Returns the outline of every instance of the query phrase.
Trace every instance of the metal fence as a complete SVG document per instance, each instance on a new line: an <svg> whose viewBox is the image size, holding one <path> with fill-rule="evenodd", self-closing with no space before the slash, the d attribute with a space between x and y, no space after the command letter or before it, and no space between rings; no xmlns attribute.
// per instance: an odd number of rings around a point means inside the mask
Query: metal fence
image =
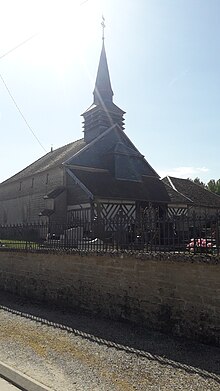
<svg viewBox="0 0 220 391"><path fill-rule="evenodd" d="M97 250L103 251L124 250L151 252L157 251L162 252L182 252L219 254L220 233L220 215L217 211L216 214L211 216L207 215L199 216L193 214L189 217L184 215L168 217L160 217L156 215L146 218L116 217L112 219L95 218L93 221L79 218L69 224L27 224L0 226L0 249L11 251L20 249L29 251L43 249L48 251L58 249L66 250L75 249L88 251Z"/></svg>

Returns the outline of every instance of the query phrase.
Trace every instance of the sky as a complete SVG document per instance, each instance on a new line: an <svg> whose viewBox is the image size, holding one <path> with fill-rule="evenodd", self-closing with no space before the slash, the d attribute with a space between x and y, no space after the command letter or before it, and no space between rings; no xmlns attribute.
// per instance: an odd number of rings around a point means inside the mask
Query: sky
<svg viewBox="0 0 220 391"><path fill-rule="evenodd" d="M198 177L205 182L220 178L219 160L220 124L219 96L220 92L220 0L33 0L0 0L1 11L0 18L0 183L50 151L51 146L55 149L83 137L81 115L92 103L94 86L102 43L102 14L105 19L105 44L111 81L114 94L114 103L125 111L125 132L135 145L161 177L168 175L186 178Z"/></svg>

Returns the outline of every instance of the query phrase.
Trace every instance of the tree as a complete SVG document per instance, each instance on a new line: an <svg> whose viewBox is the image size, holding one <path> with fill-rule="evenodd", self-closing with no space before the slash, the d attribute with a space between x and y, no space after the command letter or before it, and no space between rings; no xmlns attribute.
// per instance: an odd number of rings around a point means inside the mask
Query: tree
<svg viewBox="0 0 220 391"><path fill-rule="evenodd" d="M206 184L199 179L201 178L195 177L197 178L193 179L193 182L205 188L206 186Z"/></svg>
<svg viewBox="0 0 220 391"><path fill-rule="evenodd" d="M199 177L197 177L193 179L187 178L193 181L195 183L203 187L216 194L220 195L220 179L217 180L213 179L209 180L209 182L207 184L201 181Z"/></svg>
<svg viewBox="0 0 220 391"><path fill-rule="evenodd" d="M219 195L220 195L220 179L216 180L212 179L207 183L207 189Z"/></svg>

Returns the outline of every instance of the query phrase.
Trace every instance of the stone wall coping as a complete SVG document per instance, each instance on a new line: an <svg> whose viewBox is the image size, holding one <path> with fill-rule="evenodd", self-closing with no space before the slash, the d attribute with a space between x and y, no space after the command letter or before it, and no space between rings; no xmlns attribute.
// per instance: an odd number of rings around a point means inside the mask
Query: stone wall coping
<svg viewBox="0 0 220 391"><path fill-rule="evenodd" d="M116 250L111 251L95 250L64 249L26 249L12 249L0 248L0 253L11 253L28 254L32 253L37 254L41 254L69 256L92 257L110 258L123 259L135 259L143 261L166 261L174 263L178 262L178 263L211 264L220 264L220 255L208 254L201 253L197 254L187 253L167 252L141 252L129 250L120 251Z"/></svg>

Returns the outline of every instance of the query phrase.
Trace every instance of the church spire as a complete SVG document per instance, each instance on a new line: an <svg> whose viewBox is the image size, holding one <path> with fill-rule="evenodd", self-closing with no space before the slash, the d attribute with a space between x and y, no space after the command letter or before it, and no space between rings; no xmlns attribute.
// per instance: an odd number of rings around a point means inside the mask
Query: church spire
<svg viewBox="0 0 220 391"><path fill-rule="evenodd" d="M112 103L113 93L111 86L110 78L109 73L106 54L104 40L104 31L105 25L104 21L105 21L104 17L102 17L102 40L103 40L101 53L99 63L97 75L96 79L95 88L93 93L94 97L94 103L97 104L105 104Z"/></svg>
<svg viewBox="0 0 220 391"><path fill-rule="evenodd" d="M104 40L104 30L105 26L104 21L104 17L101 24L102 26L102 46L96 79L94 92L93 93L94 99L93 103L82 115L84 118L84 140L88 143L92 141L107 129L116 124L122 129L124 128L124 121L123 114L126 113L113 103L113 93L109 73L106 54Z"/></svg>

